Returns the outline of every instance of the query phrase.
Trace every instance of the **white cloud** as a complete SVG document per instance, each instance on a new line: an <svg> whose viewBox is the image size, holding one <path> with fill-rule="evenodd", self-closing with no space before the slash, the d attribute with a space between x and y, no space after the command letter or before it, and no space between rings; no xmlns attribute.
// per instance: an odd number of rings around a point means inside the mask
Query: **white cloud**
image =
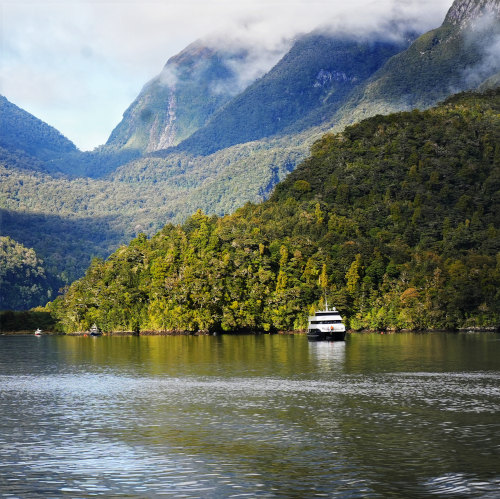
<svg viewBox="0 0 500 499"><path fill-rule="evenodd" d="M466 42L477 51L479 55L479 59L476 64L464 70L465 88L473 88L481 84L488 78L498 72L500 68L500 28L498 24L498 14L492 13L486 13L474 21L466 26Z"/></svg>
<svg viewBox="0 0 500 499"><path fill-rule="evenodd" d="M255 54L264 54L253 66L261 72L274 63L286 46L284 42L300 32L308 32L322 24L357 32L378 29L387 18L409 18L414 26L421 31L439 26L452 0L349 0L312 0L242 0L175 0L0 0L0 92L12 101L57 128L82 148L91 148L105 141L125 110L146 82L159 73L165 62L193 41L213 33L227 33L231 44L252 45Z"/></svg>

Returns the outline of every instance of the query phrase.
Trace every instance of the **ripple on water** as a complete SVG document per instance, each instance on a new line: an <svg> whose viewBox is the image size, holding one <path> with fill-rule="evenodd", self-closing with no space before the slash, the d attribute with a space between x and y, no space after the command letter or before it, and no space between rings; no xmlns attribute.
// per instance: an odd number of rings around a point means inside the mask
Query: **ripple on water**
<svg viewBox="0 0 500 499"><path fill-rule="evenodd" d="M223 376L219 367L215 376L143 375L139 377L110 369L93 372L10 376L0 374L0 492L20 497L101 496L154 497L164 495L175 497L384 497L384 493L403 496L421 495L489 497L500 485L492 460L499 440L498 414L500 397L498 372L377 372L351 373L337 368L346 355L346 344L343 349L317 348L312 350L321 372L310 376L301 375L301 365L295 366L295 375ZM465 461L469 474L460 474Z"/></svg>
<svg viewBox="0 0 500 499"><path fill-rule="evenodd" d="M469 475L461 473L447 473L443 475L429 479L423 483L425 490L431 495L436 495L448 497L479 497L487 499L495 499L499 497L500 483L500 476L495 477L488 481L481 480Z"/></svg>

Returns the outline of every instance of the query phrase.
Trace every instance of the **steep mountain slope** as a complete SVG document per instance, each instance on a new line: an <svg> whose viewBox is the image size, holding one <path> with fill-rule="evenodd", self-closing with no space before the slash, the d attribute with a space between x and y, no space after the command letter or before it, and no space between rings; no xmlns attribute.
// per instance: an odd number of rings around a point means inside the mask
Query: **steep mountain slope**
<svg viewBox="0 0 500 499"><path fill-rule="evenodd" d="M14 166L30 170L56 172L60 170L52 164L60 158L68 155L77 152L76 146L55 129L12 103L0 95L0 159Z"/></svg>
<svg viewBox="0 0 500 499"><path fill-rule="evenodd" d="M63 175L73 177L81 176L100 177L114 170L119 166L139 156L132 151L115 151L103 148L90 152L80 152L75 145L54 128L26 111L13 104L4 97L0 95L0 164L13 170L42 172L58 176Z"/></svg>
<svg viewBox="0 0 500 499"><path fill-rule="evenodd" d="M407 50L393 57L362 86L358 89L348 103L335 116L331 123L350 123L380 113L385 113L416 108L422 109L433 105L454 93L475 88L500 70L499 46L500 42L500 0L455 0L448 13L441 27L424 34L415 41Z"/></svg>
<svg viewBox="0 0 500 499"><path fill-rule="evenodd" d="M4 96L0 96L0 147L12 151L21 151L31 156L37 157L41 160L48 160L56 158L64 154L78 150L76 146L55 129L7 100Z"/></svg>
<svg viewBox="0 0 500 499"><path fill-rule="evenodd" d="M297 40L289 52L266 74L216 113L205 126L181 143L178 149L192 153L205 155L230 146L272 136L283 131L300 131L319 124L332 114L344 101L351 91L369 77L390 57L408 46L408 41L388 41L374 37L369 40L342 38L319 33L312 33Z"/></svg>
<svg viewBox="0 0 500 499"><path fill-rule="evenodd" d="M325 136L313 146L312 155L279 185L270 200L258 205L248 204L232 215L221 218L196 213L181 226L167 225L149 241L143 234L104 261L94 261L84 278L74 283L63 297L56 300L50 307L66 331L85 330L95 321L107 331L134 330L272 330L304 327L310 307L318 306L324 291L355 328L420 328L500 325L500 89L483 94L465 94L451 98L446 104L429 110L374 117L346 129L342 134Z"/></svg>
<svg viewBox="0 0 500 499"><path fill-rule="evenodd" d="M212 114L243 89L248 83L245 79L240 77L240 71L252 63L252 54L246 49L224 50L211 47L208 40L194 42L177 55L169 59L162 72L145 86L138 97L126 111L122 121L113 131L106 145L113 148L135 149L146 153L170 147L177 144L204 125Z"/></svg>

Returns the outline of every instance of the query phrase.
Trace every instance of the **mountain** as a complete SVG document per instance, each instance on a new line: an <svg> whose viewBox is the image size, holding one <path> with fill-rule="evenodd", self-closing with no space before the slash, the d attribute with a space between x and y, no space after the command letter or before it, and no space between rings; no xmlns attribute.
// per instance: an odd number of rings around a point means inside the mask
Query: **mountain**
<svg viewBox="0 0 500 499"><path fill-rule="evenodd" d="M500 89L482 94L465 93L427 111L414 111L370 118L335 135L329 133L314 145L311 156L279 184L269 200L257 205L248 204L234 213L221 218L196 213L182 225L167 225L150 240L142 234L105 261L95 260L85 275L49 307L65 331L87 330L94 321L106 331L166 330L171 331L269 331L304 328L309 310L319 306L325 292L353 328L408 329L494 326L500 325L500 219Z"/></svg>
<svg viewBox="0 0 500 499"><path fill-rule="evenodd" d="M9 139L0 150L0 162L2 234L11 237L28 248L33 248L43 261L48 274L56 275L60 282L53 291L81 276L94 257L104 257L142 232L151 236L168 222L181 223L199 208L210 214L222 215L233 212L247 201L257 203L268 198L277 184L286 178L307 155L312 144L327 131L341 131L350 121L392 110L406 109L410 101L424 108L455 92L452 75L470 75L470 85L493 89L498 83L499 68L495 61L495 44L481 45L477 34L491 33L480 40L495 41L497 24L486 23L477 14L499 2L454 2L444 25L414 41L389 42L377 37L359 40L316 32L298 38L288 53L258 80L255 47L223 52L220 43L197 42L168 61L161 75L148 84L113 133L107 144L85 154L71 147L53 148L49 154L31 146L38 141L32 117L5 134ZM162 139L169 116L174 146L156 150L167 145ZM425 57L416 49L430 45ZM175 120L169 102L175 100ZM462 59L468 61L463 70L459 70Z"/></svg>
<svg viewBox="0 0 500 499"><path fill-rule="evenodd" d="M419 37L408 49L393 57L362 86L358 89L345 105L332 119L332 123L350 123L380 113L386 113L400 110L423 109L441 101L453 93L476 88L500 70L500 4L499 0L455 0L441 26Z"/></svg>
<svg viewBox="0 0 500 499"><path fill-rule="evenodd" d="M4 96L0 96L0 147L12 151L21 151L26 154L39 158L41 160L48 160L56 158L64 154L78 150L76 146L55 129L7 100Z"/></svg>
<svg viewBox="0 0 500 499"><path fill-rule="evenodd" d="M287 54L269 71L212 116L207 124L181 143L177 149L191 153L206 155L231 146L273 136L281 132L297 132L320 124L340 106L352 90L361 84L391 57L408 46L408 40L389 41L375 37L367 40L346 36L340 38L329 34L313 33L298 38Z"/></svg>
<svg viewBox="0 0 500 499"><path fill-rule="evenodd" d="M78 150L75 145L54 128L7 100L4 96L0 96L0 160L14 166L29 170L42 171L58 171L51 163Z"/></svg>
<svg viewBox="0 0 500 499"><path fill-rule="evenodd" d="M135 149L145 153L167 148L177 144L205 125L213 114L242 90L248 82L241 75L252 63L253 53L247 49L222 49L210 46L210 41L206 40L193 43L177 55L169 59L161 73L147 84L137 98L125 112L122 120L113 131L106 145L115 148Z"/></svg>
<svg viewBox="0 0 500 499"><path fill-rule="evenodd" d="M17 170L42 172L50 175L76 177L80 176L101 177L114 170L119 166L139 156L132 151L117 151L101 148L92 152L80 152L73 143L54 128L31 114L12 103L5 96L0 96L0 163L10 169Z"/></svg>

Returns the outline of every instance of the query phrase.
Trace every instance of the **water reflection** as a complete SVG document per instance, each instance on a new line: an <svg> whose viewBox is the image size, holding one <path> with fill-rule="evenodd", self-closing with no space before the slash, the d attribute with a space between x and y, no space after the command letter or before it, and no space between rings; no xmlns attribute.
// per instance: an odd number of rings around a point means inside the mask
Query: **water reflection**
<svg viewBox="0 0 500 499"><path fill-rule="evenodd" d="M270 497L425 497L432 496L493 497L499 486L497 455L500 438L500 343L495 335L464 336L458 335L351 335L346 342L308 343L306 338L263 335L231 337L13 338L0 337L0 495L24 497L120 497L236 497L240 495Z"/></svg>
<svg viewBox="0 0 500 499"><path fill-rule="evenodd" d="M325 373L330 373L333 371L343 371L346 353L346 341L337 341L333 342L329 341L317 341L311 342L311 341L307 343L313 364L320 370Z"/></svg>

